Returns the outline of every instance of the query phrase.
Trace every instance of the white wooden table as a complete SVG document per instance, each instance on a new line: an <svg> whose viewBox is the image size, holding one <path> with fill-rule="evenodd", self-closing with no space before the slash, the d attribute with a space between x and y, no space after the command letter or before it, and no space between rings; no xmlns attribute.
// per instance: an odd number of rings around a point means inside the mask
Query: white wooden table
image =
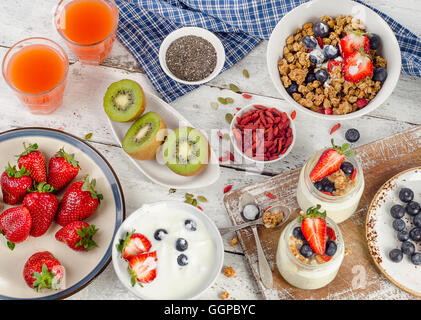
<svg viewBox="0 0 421 320"><path fill-rule="evenodd" d="M114 79L129 78L146 84L146 89L153 90L134 59L120 43L116 42L109 58L99 67L83 67L66 47L71 63L63 106L50 116L33 116L22 107L4 81L0 78L0 131L27 126L41 126L60 129L82 138L88 133L93 133L90 143L107 158L119 176L126 199L127 216L144 203L170 199L183 200L185 191L204 196L210 201L202 206L205 210L221 228L230 224L223 205L223 188L230 183L236 188L260 181L270 176L299 167L304 163L308 156L328 143L330 129L335 122L316 120L299 112L296 118L297 140L294 149L284 161L268 166L260 173L245 173L243 165L222 165L220 181L209 187L198 190L180 190L170 195L167 188L153 184L134 167L117 143L102 111L102 97L107 87ZM292 110L280 96L272 84L266 72L266 41L264 41L241 62L212 81L187 95L176 100L171 104L195 126L208 132L212 129L228 129L225 117L226 112L235 113L235 108L247 105L250 101L269 104L274 103ZM402 75L396 89L386 103L370 114L355 120L343 122L342 127L334 136L338 142L342 141L346 129L353 127L360 131L361 137L357 144L361 145L421 124L421 80ZM53 27L52 16L57 0L1 0L0 5L0 60L9 48L19 40L33 36L43 36L54 40L65 46ZM202 299L218 299L223 291L227 290L235 299L257 299L261 298L243 260L241 247L231 247L228 243L232 236L225 236L225 265L234 267L237 278L228 278L221 274L214 285L203 295ZM119 282L111 265L88 286L69 299L135 299ZM421 2L417 0L396 1L392 0L368 0L367 2L390 15L421 37ZM216 112L209 104L220 96L234 98L235 103L227 106L221 105ZM228 89L229 83L234 83L243 91L253 95L253 100L246 100ZM250 79L245 79L241 73L244 68L250 72Z"/></svg>

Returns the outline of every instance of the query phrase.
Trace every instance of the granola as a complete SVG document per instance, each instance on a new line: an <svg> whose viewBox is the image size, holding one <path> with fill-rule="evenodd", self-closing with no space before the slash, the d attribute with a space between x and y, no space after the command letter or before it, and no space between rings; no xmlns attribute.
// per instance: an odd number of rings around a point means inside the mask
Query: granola
<svg viewBox="0 0 421 320"><path fill-rule="evenodd" d="M233 277L235 274L235 270L231 267L225 267L223 271L224 275L229 278Z"/></svg>
<svg viewBox="0 0 421 320"><path fill-rule="evenodd" d="M339 115L348 114L366 106L376 96L387 76L387 60L378 54L377 50L380 44L380 39L377 35L366 33L366 28L363 22L356 18L349 15L341 15L335 18L326 15L315 23L307 22L286 39L286 44L283 49L283 57L278 64L278 68L282 84L296 102L309 109L318 113Z"/></svg>
<svg viewBox="0 0 421 320"><path fill-rule="evenodd" d="M269 208L263 215L263 222L266 228L273 228L277 226L282 220L285 214L283 212L277 211L271 211Z"/></svg>

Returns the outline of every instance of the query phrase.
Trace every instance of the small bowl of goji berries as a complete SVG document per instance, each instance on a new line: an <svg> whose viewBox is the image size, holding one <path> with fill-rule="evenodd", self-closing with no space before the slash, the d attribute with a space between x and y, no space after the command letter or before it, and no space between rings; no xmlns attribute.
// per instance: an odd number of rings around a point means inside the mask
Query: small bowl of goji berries
<svg viewBox="0 0 421 320"><path fill-rule="evenodd" d="M259 163L272 163L285 158L292 149L295 143L296 131L294 123L289 115L283 110L278 107L253 104L242 108L236 115L232 121L230 127L230 138L236 152L240 153L246 160Z"/></svg>

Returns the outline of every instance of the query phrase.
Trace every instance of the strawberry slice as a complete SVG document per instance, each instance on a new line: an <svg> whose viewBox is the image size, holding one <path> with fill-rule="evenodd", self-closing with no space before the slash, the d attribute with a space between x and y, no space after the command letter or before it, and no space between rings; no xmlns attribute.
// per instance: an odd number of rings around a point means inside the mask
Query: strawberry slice
<svg viewBox="0 0 421 320"><path fill-rule="evenodd" d="M351 82L356 83L365 78L373 74L373 65L371 60L369 56L363 52L357 51L346 57L343 63L343 72L345 80Z"/></svg>
<svg viewBox="0 0 421 320"><path fill-rule="evenodd" d="M117 244L117 249L123 256L124 260L129 260L134 257L145 252L149 251L151 247L150 241L143 235L139 233L131 232L132 233L127 233L125 238L119 240L119 244Z"/></svg>
<svg viewBox="0 0 421 320"><path fill-rule="evenodd" d="M331 227L327 227L327 234L328 238L332 240L332 241L336 241L336 235L334 231Z"/></svg>
<svg viewBox="0 0 421 320"><path fill-rule="evenodd" d="M325 254L324 254L320 256L325 262L327 262L331 260L332 258L332 257Z"/></svg>
<svg viewBox="0 0 421 320"><path fill-rule="evenodd" d="M310 180L313 182L320 180L329 175L335 172L340 169L341 163L345 160L345 156L351 157L355 155L355 152L351 150L346 150L351 146L348 144L344 144L341 146L335 146L332 138L331 142L333 147L324 151L313 169L310 174Z"/></svg>
<svg viewBox="0 0 421 320"><path fill-rule="evenodd" d="M369 53L370 51L370 46L368 37L365 34L357 32L352 32L347 35L341 39L340 44L340 48L342 56L343 57L345 58L352 54L356 51L360 51L362 49L365 53Z"/></svg>
<svg viewBox="0 0 421 320"><path fill-rule="evenodd" d="M333 67L340 66L340 68L342 64L341 61L331 60L329 60L327 65L327 69L329 73L330 72L335 68Z"/></svg>
<svg viewBox="0 0 421 320"><path fill-rule="evenodd" d="M131 277L131 283L133 287L136 283L136 281L142 283L147 283L151 282L156 278L157 262L157 258L156 251L152 251L154 252L144 253L136 256L130 259L129 264L129 270Z"/></svg>
<svg viewBox="0 0 421 320"><path fill-rule="evenodd" d="M319 211L322 206L318 205L315 207L309 207L305 215L299 218L301 221L301 229L304 236L313 250L317 255L321 255L325 253L326 245L326 220L325 222L326 215L326 211L322 212Z"/></svg>

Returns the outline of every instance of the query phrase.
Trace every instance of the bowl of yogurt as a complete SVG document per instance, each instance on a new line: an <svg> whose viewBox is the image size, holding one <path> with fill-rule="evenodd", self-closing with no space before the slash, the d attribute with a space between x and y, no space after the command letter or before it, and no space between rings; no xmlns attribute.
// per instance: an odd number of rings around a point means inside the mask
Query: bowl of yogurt
<svg viewBox="0 0 421 320"><path fill-rule="evenodd" d="M116 234L112 253L114 269L119 279L127 289L139 298L147 300L194 299L198 297L214 283L221 270L223 263L223 241L215 224L206 214L190 204L176 201L163 201L144 205L131 214L123 223ZM132 260L128 261L119 250L127 235L133 233L142 235L142 239L146 239L147 245L141 244L145 252L143 254L153 254L155 261L146 268L154 268L153 277L144 283L132 281L133 276L129 268Z"/></svg>

